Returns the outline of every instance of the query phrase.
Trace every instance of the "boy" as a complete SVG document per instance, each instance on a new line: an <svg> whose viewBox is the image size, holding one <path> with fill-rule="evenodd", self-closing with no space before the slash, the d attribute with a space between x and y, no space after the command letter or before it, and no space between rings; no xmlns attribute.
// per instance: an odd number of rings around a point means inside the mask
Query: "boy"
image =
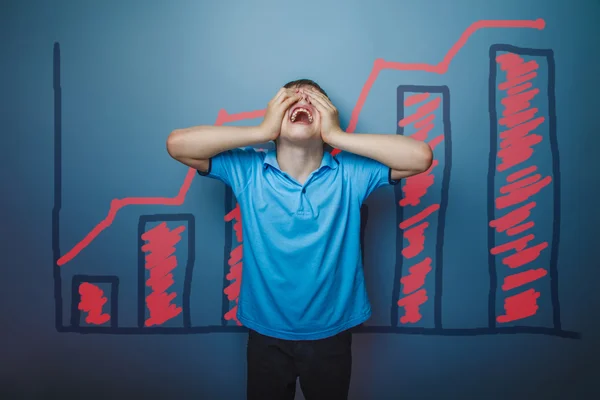
<svg viewBox="0 0 600 400"><path fill-rule="evenodd" d="M401 135L383 134L348 134L340 128L337 109L333 106L324 90L314 80L302 79L287 83L269 102L261 125L251 127L201 126L173 131L167 141L168 152L173 158L197 170L199 174L220 180L231 187L241 208L244 243L243 274L236 318L249 329L247 352L247 395L249 399L294 399L298 377L305 399L347 399L351 372L351 329L367 320L371 311L365 288L359 240L361 203L376 189L387 184L397 184L400 179L425 171L431 166L432 152L427 144ZM275 140L276 150L265 153L241 147L264 143ZM341 153L334 157L323 148L327 145L340 149Z"/></svg>

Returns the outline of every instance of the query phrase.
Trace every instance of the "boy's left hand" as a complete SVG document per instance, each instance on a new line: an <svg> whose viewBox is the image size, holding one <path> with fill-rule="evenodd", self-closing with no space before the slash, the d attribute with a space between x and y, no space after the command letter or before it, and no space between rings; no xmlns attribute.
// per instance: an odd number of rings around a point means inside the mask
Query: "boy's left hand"
<svg viewBox="0 0 600 400"><path fill-rule="evenodd" d="M321 136L324 142L328 144L332 137L332 136L343 132L340 126L338 110L336 108L327 97L310 86L306 91L309 95L312 103L317 109L321 118Z"/></svg>

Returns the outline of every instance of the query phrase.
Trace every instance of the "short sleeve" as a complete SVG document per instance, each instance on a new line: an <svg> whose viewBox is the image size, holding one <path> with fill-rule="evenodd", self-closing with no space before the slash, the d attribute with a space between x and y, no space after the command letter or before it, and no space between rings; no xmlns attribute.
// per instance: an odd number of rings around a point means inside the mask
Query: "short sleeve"
<svg viewBox="0 0 600 400"><path fill-rule="evenodd" d="M257 162L260 161L260 156L256 150L252 148L236 148L218 154L209 159L209 167L207 172L197 170L200 175L220 180L227 185L231 187L235 195L241 193L252 179L256 169Z"/></svg>
<svg viewBox="0 0 600 400"><path fill-rule="evenodd" d="M361 203L374 191L383 186L392 185L396 185L401 181L397 180L392 180L391 175L391 168L376 160L353 153L347 152L341 152L336 157L347 174L352 187L357 193Z"/></svg>

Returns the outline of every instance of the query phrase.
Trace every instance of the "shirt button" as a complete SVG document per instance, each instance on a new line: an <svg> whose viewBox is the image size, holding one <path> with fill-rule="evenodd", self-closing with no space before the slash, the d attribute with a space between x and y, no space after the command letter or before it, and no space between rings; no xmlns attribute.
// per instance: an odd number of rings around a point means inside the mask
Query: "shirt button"
<svg viewBox="0 0 600 400"><path fill-rule="evenodd" d="M306 193L306 188L303 188L302 191L302 193Z"/></svg>

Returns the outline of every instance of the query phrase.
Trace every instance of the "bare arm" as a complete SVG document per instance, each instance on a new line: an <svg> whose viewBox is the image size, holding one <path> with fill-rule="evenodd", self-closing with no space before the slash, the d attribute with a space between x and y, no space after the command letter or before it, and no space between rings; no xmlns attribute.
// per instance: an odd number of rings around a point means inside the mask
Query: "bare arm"
<svg viewBox="0 0 600 400"><path fill-rule="evenodd" d="M424 172L429 168L432 162L432 151L428 144L405 136L393 134L350 134L339 130L339 131L329 135L328 143L335 148L371 158L380 162L392 169L391 178L396 180Z"/></svg>
<svg viewBox="0 0 600 400"><path fill-rule="evenodd" d="M268 104L264 119L259 126L246 127L218 126L206 125L174 130L167 139L167 152L175 159L184 164L203 172L208 171L210 158L225 151L275 140L279 135L283 117L286 111L294 102L298 101L301 97L296 90L281 88Z"/></svg>
<svg viewBox="0 0 600 400"><path fill-rule="evenodd" d="M391 179L396 180L424 172L431 166L433 155L429 145L409 137L393 134L350 134L343 131L339 125L338 111L328 98L315 90L309 89L312 102L317 108L322 117L322 129L321 134L324 141L333 147L376 160L387 166L391 169Z"/></svg>
<svg viewBox="0 0 600 400"><path fill-rule="evenodd" d="M187 128L174 130L169 136L167 140L167 152L176 160L186 165L204 172L208 170L210 158L222 152L233 149L263 143L269 140L263 132L260 126L243 127L231 126L218 126L204 125Z"/></svg>

